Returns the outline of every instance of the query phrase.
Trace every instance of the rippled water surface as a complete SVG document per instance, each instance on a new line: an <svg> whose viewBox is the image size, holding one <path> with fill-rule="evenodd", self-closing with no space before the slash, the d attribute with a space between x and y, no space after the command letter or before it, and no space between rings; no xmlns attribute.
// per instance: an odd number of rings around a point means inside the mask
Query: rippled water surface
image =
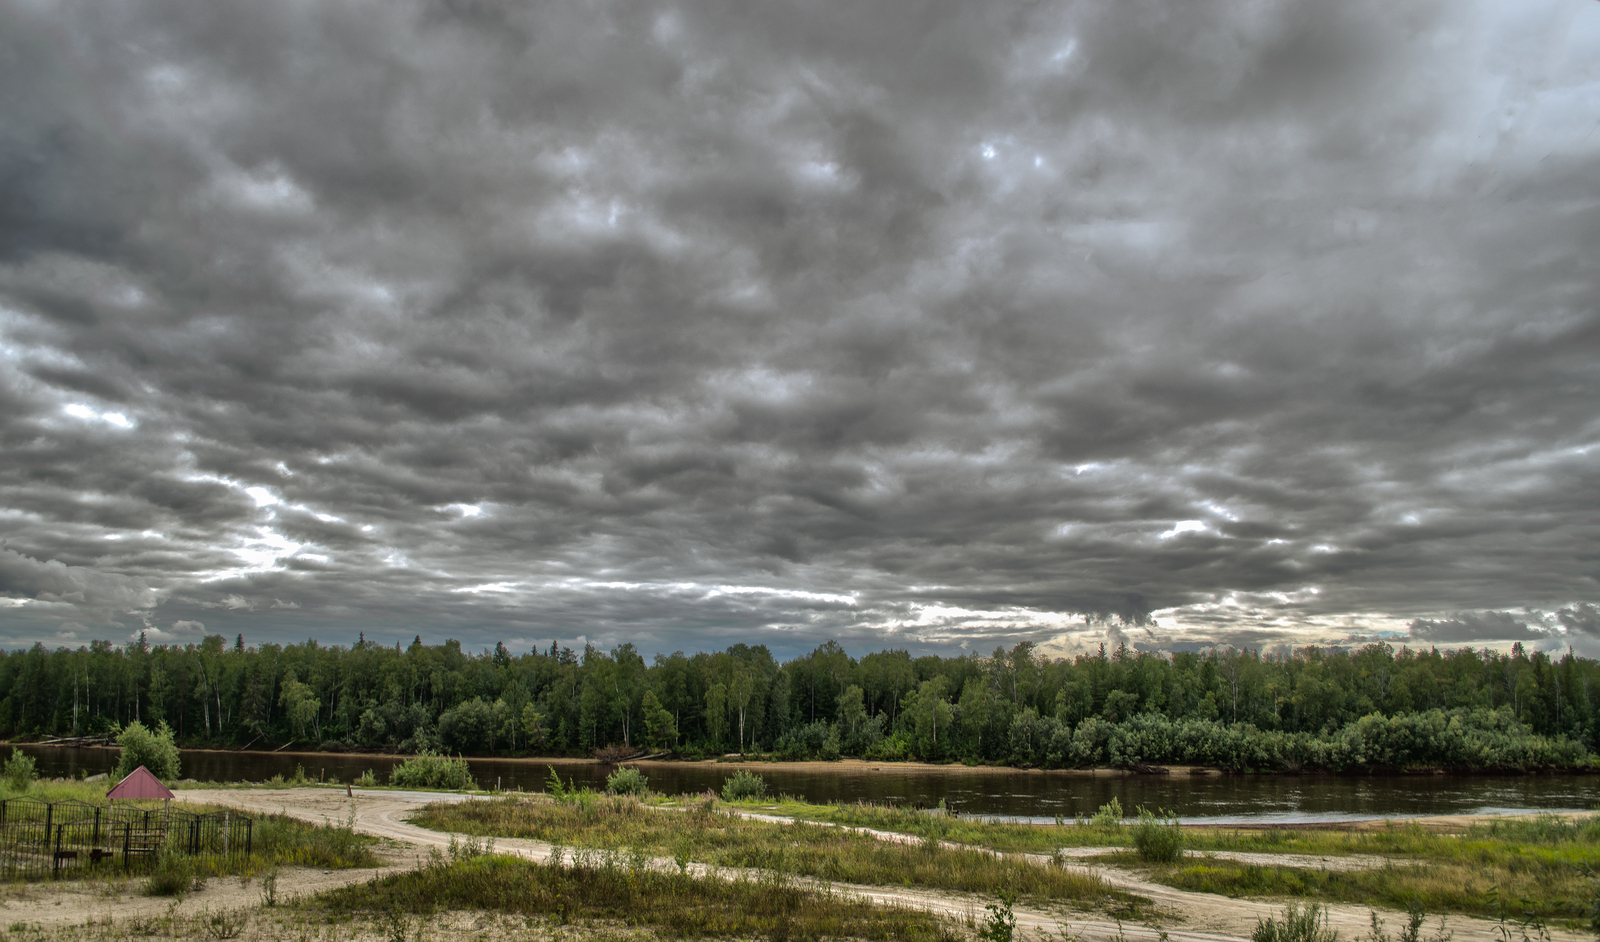
<svg viewBox="0 0 1600 942"><path fill-rule="evenodd" d="M1302 822L1488 812L1586 810L1600 805L1600 776L1552 775L1506 776L1284 776L1262 775L1155 776L1085 775L1031 771L904 768L892 764L825 768L773 765L758 769L772 790L817 802L871 801L935 805L941 800L965 813L1045 821L1088 814L1115 797L1130 814L1139 806L1168 809L1188 820L1222 822ZM349 782L370 768L383 781L398 758L315 754L211 752L184 750L183 776L203 781L263 781L275 775L292 776L298 765L310 776ZM70 776L108 772L117 760L114 749L27 746L42 776ZM670 794L718 789L732 769L704 763L645 765L653 789ZM546 764L517 760L472 759L468 762L480 786L539 791L550 773ZM575 777L580 784L603 785L607 768L585 763L559 764L562 777Z"/></svg>

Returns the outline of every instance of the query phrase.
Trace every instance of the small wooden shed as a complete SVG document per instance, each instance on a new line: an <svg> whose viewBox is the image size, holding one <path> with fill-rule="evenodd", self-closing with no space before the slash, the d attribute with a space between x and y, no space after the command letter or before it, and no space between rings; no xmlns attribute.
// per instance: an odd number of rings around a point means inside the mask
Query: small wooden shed
<svg viewBox="0 0 1600 942"><path fill-rule="evenodd" d="M169 803L176 796L164 785L144 766L140 765L107 793L108 800L129 799L160 799Z"/></svg>

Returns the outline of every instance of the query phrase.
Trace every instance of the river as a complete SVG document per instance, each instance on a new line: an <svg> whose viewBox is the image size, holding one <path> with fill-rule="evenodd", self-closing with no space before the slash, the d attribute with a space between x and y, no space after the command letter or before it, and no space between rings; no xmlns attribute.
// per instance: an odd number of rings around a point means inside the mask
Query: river
<svg viewBox="0 0 1600 942"><path fill-rule="evenodd" d="M898 766L892 763L791 766L779 763L757 767L773 794L786 794L814 802L881 802L935 805L942 800L962 813L1043 822L1089 814L1115 797L1130 816L1138 806L1166 809L1196 823L1295 823L1476 813L1589 810L1600 806L1600 775L1431 775L1409 776L1255 775L1089 775L1060 772ZM220 782L263 781L277 775L292 777L298 765L309 778L350 782L369 769L383 782L400 757L182 750L182 775L191 780ZM118 758L116 749L25 745L20 748L36 759L38 774L45 777L75 777L109 772ZM733 769L709 763L648 763L642 767L655 791L672 794L717 790ZM469 765L480 787L540 791L549 775L549 765L525 760L468 759ZM555 761L561 776L602 788L608 769L593 763Z"/></svg>

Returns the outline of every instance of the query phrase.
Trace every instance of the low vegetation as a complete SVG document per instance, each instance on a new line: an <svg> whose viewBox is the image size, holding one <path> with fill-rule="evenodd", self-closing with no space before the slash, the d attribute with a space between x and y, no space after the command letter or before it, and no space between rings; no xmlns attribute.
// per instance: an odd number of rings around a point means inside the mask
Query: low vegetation
<svg viewBox="0 0 1600 942"><path fill-rule="evenodd" d="M881 906L796 884L790 874L773 871L756 876L696 877L685 872L650 869L644 850L578 855L579 860L536 863L507 857L459 855L454 861L438 856L425 867L324 893L306 906L338 917L349 913L415 915L453 909L495 910L546 919L558 924L613 923L650 928L658 936L677 938L764 938L772 940L834 938L915 942L954 942L963 937L957 925L924 912Z"/></svg>
<svg viewBox="0 0 1600 942"><path fill-rule="evenodd" d="M1100 878L1059 867L1042 867L1024 860L973 849L950 848L935 840L885 841L857 832L803 822L783 824L747 820L706 800L679 810L653 810L632 797L593 796L586 801L512 797L428 805L412 822L434 829L486 836L526 838L586 848L635 848L649 854L728 867L763 869L855 884L916 886L993 895L1005 889L1033 899L1068 902L1084 907L1109 908L1129 905L1133 898L1113 890Z"/></svg>
<svg viewBox="0 0 1600 942"><path fill-rule="evenodd" d="M1175 813L1140 808L1137 822L1131 829L1133 842L1140 859L1148 863L1170 863L1179 860L1183 856L1184 836Z"/></svg>
<svg viewBox="0 0 1600 942"><path fill-rule="evenodd" d="M475 784L465 760L460 758L454 759L428 751L424 751L393 768L390 774L390 784L399 787L462 790L475 788Z"/></svg>
<svg viewBox="0 0 1600 942"><path fill-rule="evenodd" d="M619 795L645 795L648 791L648 783L644 774L635 768L627 767L618 769L607 777L607 791L612 794Z"/></svg>
<svg viewBox="0 0 1600 942"><path fill-rule="evenodd" d="M1430 912L1460 913L1490 918L1586 920L1600 893L1593 873L1600 867L1600 822L1569 823L1548 818L1529 822L1498 822L1455 834L1436 834L1414 827L1373 834L1367 847L1384 852L1390 863L1373 869L1339 870L1246 864L1217 858L1193 860L1156 869L1152 879L1178 888L1237 897L1278 896L1364 904L1399 909L1415 906Z"/></svg>
<svg viewBox="0 0 1600 942"><path fill-rule="evenodd" d="M1260 919L1252 934L1252 942L1336 942L1339 933L1329 927L1326 911L1321 905L1314 903L1302 907L1296 902L1290 902L1279 917L1270 916Z"/></svg>
<svg viewBox="0 0 1600 942"><path fill-rule="evenodd" d="M1505 819L1443 833L1413 824L1391 824L1365 829L1237 829L1181 826L1169 815L1144 814L1134 825L1123 824L1121 809L1107 806L1088 819L1051 826L986 821L870 804L820 806L782 800L768 813L902 834L925 841L940 840L1001 852L1058 855L1064 847L1133 847L1127 854L1097 857L1102 862L1155 866L1152 879L1178 888L1235 897L1286 897L1374 905L1397 909L1418 906L1427 911L1515 919L1559 919L1576 925L1600 904L1600 816L1570 820L1551 815ZM1318 857L1371 856L1388 862L1372 869L1341 870L1243 863L1212 855L1227 853L1288 854Z"/></svg>
<svg viewBox="0 0 1600 942"><path fill-rule="evenodd" d="M724 800L731 802L760 800L766 795L767 785L762 777L749 771L739 770L725 780L721 794Z"/></svg>

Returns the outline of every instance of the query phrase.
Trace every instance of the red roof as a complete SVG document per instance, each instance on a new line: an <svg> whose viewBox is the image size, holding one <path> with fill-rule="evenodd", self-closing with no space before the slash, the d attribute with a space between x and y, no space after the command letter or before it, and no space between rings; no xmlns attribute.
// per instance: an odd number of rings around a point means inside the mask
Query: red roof
<svg viewBox="0 0 1600 942"><path fill-rule="evenodd" d="M161 783L154 775L141 765L108 792L108 799L172 799L175 795Z"/></svg>

